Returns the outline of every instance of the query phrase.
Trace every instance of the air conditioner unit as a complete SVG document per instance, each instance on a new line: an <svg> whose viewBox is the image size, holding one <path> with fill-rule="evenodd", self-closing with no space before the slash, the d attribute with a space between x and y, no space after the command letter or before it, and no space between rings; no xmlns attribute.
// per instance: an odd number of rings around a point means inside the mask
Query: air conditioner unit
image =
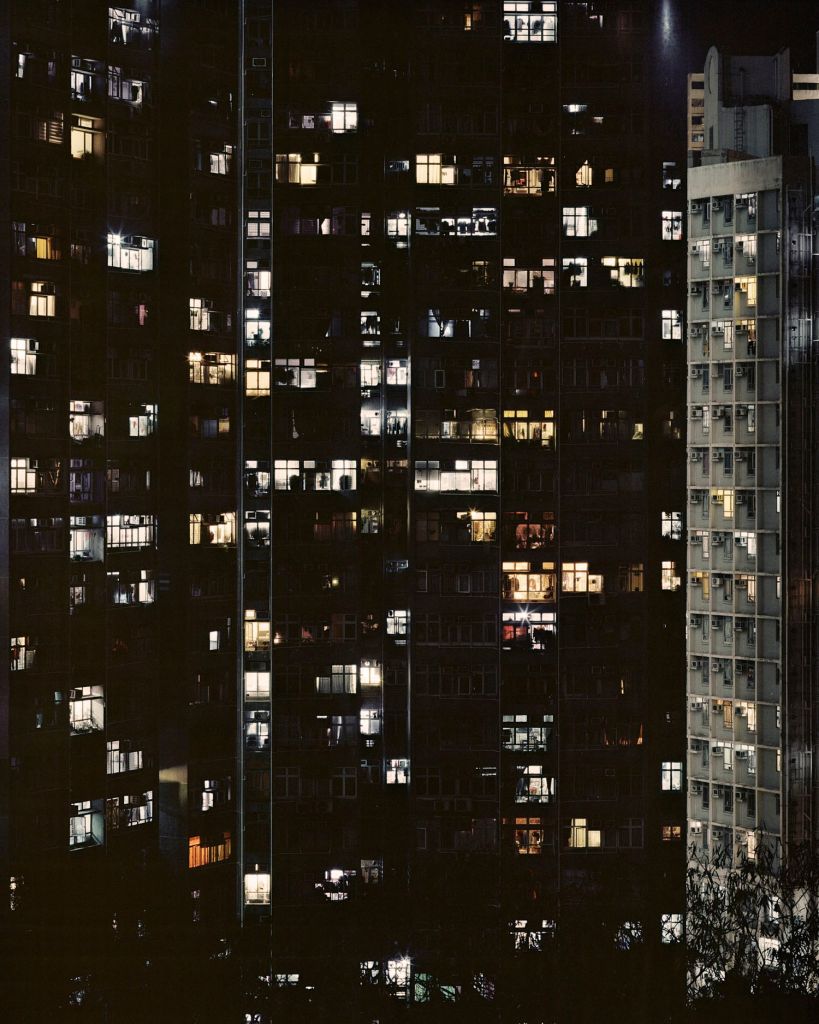
<svg viewBox="0 0 819 1024"><path fill-rule="evenodd" d="M713 577L712 582L712 587L717 588L724 586L724 580L720 577Z"/></svg>
<svg viewBox="0 0 819 1024"><path fill-rule="evenodd" d="M690 250L690 254L693 255L698 255L699 251L699 246L695 243L691 245Z"/></svg>
<svg viewBox="0 0 819 1024"><path fill-rule="evenodd" d="M735 795L736 801L739 802L744 802L746 798L744 791L738 790Z"/></svg>
<svg viewBox="0 0 819 1024"><path fill-rule="evenodd" d="M747 416L748 412L747 406L743 405L736 405L736 416L741 417Z"/></svg>
<svg viewBox="0 0 819 1024"><path fill-rule="evenodd" d="M692 628L699 628L702 623L702 617L699 615L693 615L693 613L690 617L690 624Z"/></svg>
<svg viewBox="0 0 819 1024"><path fill-rule="evenodd" d="M703 419L703 410L699 407L693 407L691 413L692 419L696 418L697 419Z"/></svg>
<svg viewBox="0 0 819 1024"><path fill-rule="evenodd" d="M747 628L745 622L738 618L735 622L735 630L738 632L744 632Z"/></svg>
<svg viewBox="0 0 819 1024"><path fill-rule="evenodd" d="M712 457L715 462L719 462L723 461L724 457L724 453L720 450L714 450L712 453Z"/></svg>
<svg viewBox="0 0 819 1024"><path fill-rule="evenodd" d="M693 367L689 372L689 379L698 379L701 375L701 369L697 367Z"/></svg>
<svg viewBox="0 0 819 1024"><path fill-rule="evenodd" d="M711 208L712 212L717 212L722 211L723 205L721 200L712 200L711 204Z"/></svg>
<svg viewBox="0 0 819 1024"><path fill-rule="evenodd" d="M691 545L702 545L702 536L699 534L693 534L690 539Z"/></svg>
<svg viewBox="0 0 819 1024"><path fill-rule="evenodd" d="M735 460L737 463L746 461L747 457L744 452L735 452Z"/></svg>
<svg viewBox="0 0 819 1024"><path fill-rule="evenodd" d="M736 504L746 504L746 497L744 493L736 493Z"/></svg>
<svg viewBox="0 0 819 1024"><path fill-rule="evenodd" d="M713 631L718 631L721 627L721 622L714 616L711 623L711 627Z"/></svg>
<svg viewBox="0 0 819 1024"><path fill-rule="evenodd" d="M692 659L691 664L691 671L700 671L702 668L702 663L700 659Z"/></svg>
<svg viewBox="0 0 819 1024"><path fill-rule="evenodd" d="M689 458L692 463L700 462L702 457L700 452L694 451L689 454Z"/></svg>
<svg viewBox="0 0 819 1024"><path fill-rule="evenodd" d="M741 578L736 580L735 585L737 589L746 589L748 585L747 580Z"/></svg>
<svg viewBox="0 0 819 1024"><path fill-rule="evenodd" d="M711 669L712 673L718 673L721 669L721 665L718 659L716 659L712 662Z"/></svg>
<svg viewBox="0 0 819 1024"><path fill-rule="evenodd" d="M719 419L724 417L724 408L719 406L714 408L713 415L715 419Z"/></svg>
<svg viewBox="0 0 819 1024"><path fill-rule="evenodd" d="M722 533L714 533L712 538L712 542L713 546L720 546L724 544L724 537Z"/></svg>
<svg viewBox="0 0 819 1024"><path fill-rule="evenodd" d="M741 717L745 717L747 713L746 708L741 705L737 705L734 710L736 716Z"/></svg>
<svg viewBox="0 0 819 1024"><path fill-rule="evenodd" d="M744 377L746 374L745 368L742 366L737 366L735 371L736 377Z"/></svg>

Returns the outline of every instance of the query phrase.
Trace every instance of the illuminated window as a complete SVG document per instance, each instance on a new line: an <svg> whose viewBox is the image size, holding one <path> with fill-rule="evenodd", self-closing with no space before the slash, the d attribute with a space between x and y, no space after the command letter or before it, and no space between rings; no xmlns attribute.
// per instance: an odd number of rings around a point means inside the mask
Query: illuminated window
<svg viewBox="0 0 819 1024"><path fill-rule="evenodd" d="M330 128L333 133L342 133L356 130L358 123L358 115L357 104L353 102L332 102L330 110Z"/></svg>
<svg viewBox="0 0 819 1024"><path fill-rule="evenodd" d="M270 695L270 671L251 671L249 670L245 672L245 699L252 700L267 699Z"/></svg>
<svg viewBox="0 0 819 1024"><path fill-rule="evenodd" d="M190 836L189 841L189 868L193 869L228 860L230 858L232 845L230 832L225 832L209 841L200 836Z"/></svg>
<svg viewBox="0 0 819 1024"><path fill-rule="evenodd" d="M106 531L106 542L109 549L124 548L134 549L139 548L152 547L155 542L155 524L154 515L116 514L107 516Z"/></svg>
<svg viewBox="0 0 819 1024"><path fill-rule="evenodd" d="M515 803L549 803L555 799L555 778L545 773L544 766L540 764L516 765L515 798Z"/></svg>
<svg viewBox="0 0 819 1024"><path fill-rule="evenodd" d="M442 154L416 154L416 183L421 184L455 184L455 173L454 166L447 166L447 180L442 181Z"/></svg>
<svg viewBox="0 0 819 1024"><path fill-rule="evenodd" d="M679 589L681 585L681 580L676 571L676 566L674 561L663 561L661 564L661 589L667 591L675 591Z"/></svg>
<svg viewBox="0 0 819 1024"><path fill-rule="evenodd" d="M589 573L589 564L585 562L562 562L561 586L563 593L603 593L603 575Z"/></svg>
<svg viewBox="0 0 819 1024"><path fill-rule="evenodd" d="M661 790L669 792L679 792L682 788L682 762L672 761L663 761L661 767Z"/></svg>
<svg viewBox="0 0 819 1024"><path fill-rule="evenodd" d="M154 269L154 260L155 240L140 236L124 236L108 233L107 238L107 260L109 268L141 272L146 272Z"/></svg>
<svg viewBox="0 0 819 1024"><path fill-rule="evenodd" d="M543 563L541 569L531 562L503 562L503 575L502 579L503 599L513 601L551 602L555 600L556 575L554 571L554 562Z"/></svg>
<svg viewBox="0 0 819 1024"><path fill-rule="evenodd" d="M143 793L111 797L106 800L106 824L112 829L129 828L151 823L153 819L153 791L149 790Z"/></svg>
<svg viewBox="0 0 819 1024"><path fill-rule="evenodd" d="M387 635L395 638L395 642L399 644L406 644L406 639L408 632L410 612L405 609L392 609L387 612L386 621L386 629Z"/></svg>
<svg viewBox="0 0 819 1024"><path fill-rule="evenodd" d="M258 238L269 237L271 232L271 214L269 210L252 210L247 212L246 232L248 238ZM268 282L269 280L269 271L268 273Z"/></svg>
<svg viewBox="0 0 819 1024"><path fill-rule="evenodd" d="M663 340L682 340L682 313L678 310L667 310L665 309L661 311L661 322L662 336Z"/></svg>
<svg viewBox="0 0 819 1024"><path fill-rule="evenodd" d="M676 842L682 840L682 826L675 824L663 824L661 832L662 841L667 842Z"/></svg>
<svg viewBox="0 0 819 1024"><path fill-rule="evenodd" d="M104 728L105 720L103 690L103 686L85 686L79 688L71 689L69 697L69 721L71 734L79 734L100 731Z"/></svg>
<svg viewBox="0 0 819 1024"><path fill-rule="evenodd" d="M70 138L71 156L75 159L90 159L103 156L104 148L104 136L102 130L103 123L102 119L72 115L72 124Z"/></svg>
<svg viewBox="0 0 819 1024"><path fill-rule="evenodd" d="M104 833L103 816L101 810L102 802L96 801L81 801L71 805L71 813L69 821L69 849L78 848L102 844Z"/></svg>
<svg viewBox="0 0 819 1024"><path fill-rule="evenodd" d="M598 228L598 220L590 215L590 209L587 205L578 207L563 207L562 216L563 234L568 237L587 237L597 232Z"/></svg>
<svg viewBox="0 0 819 1024"><path fill-rule="evenodd" d="M522 649L536 651L548 651L551 647L557 632L557 617L554 611L538 611L530 609L502 612L502 649L507 650Z"/></svg>
<svg viewBox="0 0 819 1024"><path fill-rule="evenodd" d="M23 338L10 338L11 360L11 373L22 375L36 375L38 355L40 348L39 344L35 339Z"/></svg>
<svg viewBox="0 0 819 1024"><path fill-rule="evenodd" d="M319 154L315 153L307 155L295 153L276 154L276 164L275 177L277 182L293 184L304 186L315 186L318 182L318 173L320 165ZM247 237L252 237L249 232Z"/></svg>
<svg viewBox="0 0 819 1024"><path fill-rule="evenodd" d="M540 855L543 851L544 835L541 817L516 817L514 835L515 847L518 854L529 855Z"/></svg>
<svg viewBox="0 0 819 1024"><path fill-rule="evenodd" d="M234 354L217 352L190 352L188 357L189 369L189 381L196 384L223 385L234 380L236 358Z"/></svg>
<svg viewBox="0 0 819 1024"><path fill-rule="evenodd" d="M712 504L721 505L724 518L729 519L734 517L734 513L735 493L733 489L716 488L711 490L711 498Z"/></svg>
<svg viewBox="0 0 819 1024"><path fill-rule="evenodd" d="M602 257L601 262L602 266L608 269L612 284L626 288L644 288L644 260L640 258L610 257Z"/></svg>
<svg viewBox="0 0 819 1024"><path fill-rule="evenodd" d="M28 308L28 315L32 317L54 318L56 314L56 286L53 282L39 281L31 281L29 285Z"/></svg>
<svg viewBox="0 0 819 1024"><path fill-rule="evenodd" d="M677 913L675 914L663 914L661 917L661 939L664 944L672 944L682 941L683 935L683 921L682 914Z"/></svg>
<svg viewBox="0 0 819 1024"><path fill-rule="evenodd" d="M586 257L572 257L562 259L562 268L564 280L568 287L588 287L588 261Z"/></svg>
<svg viewBox="0 0 819 1024"><path fill-rule="evenodd" d="M575 176L575 182L577 187L591 187L593 183L593 170L587 159L578 169ZM564 218L565 216L565 208L564 210Z"/></svg>
<svg viewBox="0 0 819 1024"><path fill-rule="evenodd" d="M138 770L143 767L143 751L130 749L130 745L120 740L109 740L106 744L106 774L118 774Z"/></svg>
<svg viewBox="0 0 819 1024"><path fill-rule="evenodd" d="M270 361L247 358L246 365L245 394L249 397L262 397L270 394Z"/></svg>
<svg viewBox="0 0 819 1024"><path fill-rule="evenodd" d="M734 542L737 547L744 550L748 558L756 558L757 552L757 540L756 533L752 531L736 531L734 534Z"/></svg>
<svg viewBox="0 0 819 1024"><path fill-rule="evenodd" d="M544 410L540 417L536 411L531 413L527 410L513 409L504 409L503 414L503 438L522 442L532 442L546 448L553 448L555 440L555 426L553 410Z"/></svg>
<svg viewBox="0 0 819 1024"><path fill-rule="evenodd" d="M503 20L504 40L519 43L533 43L557 42L557 0L539 0L535 3L530 0L503 0Z"/></svg>
<svg viewBox="0 0 819 1024"><path fill-rule="evenodd" d="M504 193L511 195L543 195L556 190L556 173L554 157L532 157L504 156Z"/></svg>
<svg viewBox="0 0 819 1024"><path fill-rule="evenodd" d="M267 873L254 872L245 874L244 879L244 883L245 905L266 905L270 904L271 898L271 876Z"/></svg>
<svg viewBox="0 0 819 1024"><path fill-rule="evenodd" d="M533 712L520 714L504 714L502 726L502 742L504 750L520 752L549 751L553 730L554 716L550 714L538 714Z"/></svg>
<svg viewBox="0 0 819 1024"><path fill-rule="evenodd" d="M515 258L503 258L503 287L509 289L516 294L541 294L552 295L555 291L555 259L541 259L539 266L531 267L517 267Z"/></svg>
<svg viewBox="0 0 819 1024"><path fill-rule="evenodd" d="M680 540L682 537L682 514L679 512L661 512L661 536L669 538L673 540Z"/></svg>
<svg viewBox="0 0 819 1024"><path fill-rule="evenodd" d="M204 298L191 298L189 301L190 321L189 325L191 330L207 331L211 329L210 322L210 317L212 305L212 301Z"/></svg>
<svg viewBox="0 0 819 1024"><path fill-rule="evenodd" d="M602 844L602 834L600 830L590 829L586 818L572 818L569 825L568 836L568 847L574 849L599 849Z"/></svg>
<svg viewBox="0 0 819 1024"><path fill-rule="evenodd" d="M683 236L682 225L682 211L670 211L664 210L662 213L662 239L668 241L676 241L681 240Z"/></svg>
<svg viewBox="0 0 819 1024"><path fill-rule="evenodd" d="M409 237L412 217L409 211L392 211L386 215L385 227L386 231L386 237L400 248L406 248L408 236Z"/></svg>
<svg viewBox="0 0 819 1024"><path fill-rule="evenodd" d="M208 165L209 173L216 175L227 175L230 171L234 147L226 142L220 150L213 151L208 154Z"/></svg>
<svg viewBox="0 0 819 1024"><path fill-rule="evenodd" d="M269 297L271 292L271 272L268 270L249 270L246 276L247 290L247 295L255 297Z"/></svg>
<svg viewBox="0 0 819 1024"><path fill-rule="evenodd" d="M415 465L415 491L465 492L497 491L497 460L456 460L452 462L433 460L418 460Z"/></svg>
<svg viewBox="0 0 819 1024"><path fill-rule="evenodd" d="M321 694L353 694L357 692L358 670L358 664L333 664L328 673L316 676L316 693Z"/></svg>
<svg viewBox="0 0 819 1024"><path fill-rule="evenodd" d="M662 167L662 187L665 189L676 190L681 187L682 181L676 161L664 161Z"/></svg>
<svg viewBox="0 0 819 1024"><path fill-rule="evenodd" d="M757 277L735 277L734 284L735 291L745 296L747 306L755 306L757 303Z"/></svg>
<svg viewBox="0 0 819 1024"><path fill-rule="evenodd" d="M408 784L409 780L409 759L391 759L387 761L386 772L386 784Z"/></svg>
<svg viewBox="0 0 819 1024"><path fill-rule="evenodd" d="M129 104L133 107L138 108L142 106L146 90L146 82L136 79L124 76L121 67L108 66L108 96L112 99L120 100Z"/></svg>
<svg viewBox="0 0 819 1024"><path fill-rule="evenodd" d="M235 511L220 513L190 513L189 518L189 543L195 545L228 546L235 544Z"/></svg>
<svg viewBox="0 0 819 1024"><path fill-rule="evenodd" d="M143 404L138 407L138 411L134 414L128 417L128 436L134 438L151 436L157 430L158 416L158 411L157 406L153 405Z"/></svg>

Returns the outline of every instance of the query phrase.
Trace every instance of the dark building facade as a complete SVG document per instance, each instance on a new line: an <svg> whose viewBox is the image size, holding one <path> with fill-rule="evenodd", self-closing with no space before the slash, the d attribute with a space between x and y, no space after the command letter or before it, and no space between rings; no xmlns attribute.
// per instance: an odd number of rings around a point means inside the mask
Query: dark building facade
<svg viewBox="0 0 819 1024"><path fill-rule="evenodd" d="M392 1005L462 1003L493 1020L540 1020L548 1012L582 1012L582 958L641 945L648 971L666 962L683 914L684 608L684 89L666 90L674 49L664 4L649 2L497 2L135 3L127 8L43 0L3 12L8 48L8 302L2 305L12 362L1 371L10 421L4 543L9 671L3 670L12 920L22 964L45 963L61 1006L158 990L154 979L205 957L204 992L227 965L242 962L249 1020L325 999L354 1021L384 992Z"/></svg>
<svg viewBox="0 0 819 1024"><path fill-rule="evenodd" d="M206 934L225 936L235 916L234 868L236 549L236 132L238 17L231 4L176 4L139 0L129 7L60 2L4 5L4 111L10 111L3 188L6 211L4 332L11 355L2 365L4 460L3 613L9 656L3 664L3 743L8 760L10 918L14 945L7 962L22 991L10 1020L35 1009L99 1005L144 1019L162 989L162 972L184 979L187 959Z"/></svg>
<svg viewBox="0 0 819 1024"><path fill-rule="evenodd" d="M246 5L243 106L245 127L244 465L243 913L273 988L315 991L383 985L403 1000L472 999L520 1016L539 1011L558 947L577 964L595 931L626 947L639 935L658 958L681 932L683 860L684 350L683 315L684 106L665 120L661 56L670 44L659 4L579 3L361 3Z"/></svg>

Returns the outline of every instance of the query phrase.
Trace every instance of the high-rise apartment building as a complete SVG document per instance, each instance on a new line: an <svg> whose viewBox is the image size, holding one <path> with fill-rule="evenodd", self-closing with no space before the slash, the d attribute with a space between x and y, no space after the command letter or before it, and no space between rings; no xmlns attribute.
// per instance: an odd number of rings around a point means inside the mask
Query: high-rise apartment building
<svg viewBox="0 0 819 1024"><path fill-rule="evenodd" d="M580 948L595 924L617 922L624 946L639 934L653 947L676 938L681 927L683 842L683 455L684 107L665 120L661 57L675 59L650 3L363 3L247 4L244 64L243 559L243 841L239 852L246 933L258 936L259 972L280 987L314 990L384 983L405 1000L497 996L518 1009L540 999L545 954L559 934Z"/></svg>
<svg viewBox="0 0 819 1024"><path fill-rule="evenodd" d="M788 50L771 57L733 57L710 49L704 72L704 148L688 179L689 270L688 625L688 836L699 852L728 867L770 852L775 865L793 849L816 847L815 607L814 602L816 477L814 448L816 425L815 287L816 181L817 75L791 75Z"/></svg>
<svg viewBox="0 0 819 1024"><path fill-rule="evenodd" d="M39 0L3 6L3 103L9 140L3 164L5 296L2 305L4 343L10 352L0 371L3 400L3 628L8 654L2 666L3 753L10 767L4 812L10 840L4 865L14 946L6 965L23 990L10 1015L108 1000L145 1020L167 974L180 977L200 935L225 935L234 915L235 788L236 477L237 417L236 277L237 20L231 4L181 4L136 0L129 5Z"/></svg>

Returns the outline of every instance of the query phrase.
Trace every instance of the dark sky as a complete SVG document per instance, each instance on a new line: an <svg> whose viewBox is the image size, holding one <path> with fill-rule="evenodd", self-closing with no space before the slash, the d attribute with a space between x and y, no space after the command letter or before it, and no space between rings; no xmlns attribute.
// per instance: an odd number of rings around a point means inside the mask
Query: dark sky
<svg viewBox="0 0 819 1024"><path fill-rule="evenodd" d="M814 0L713 0L673 0L694 54L701 53L698 62L701 68L706 48L711 42L735 53L752 54L773 53L785 46L791 47L794 70L811 72L815 70L815 34L819 24L819 4Z"/></svg>

